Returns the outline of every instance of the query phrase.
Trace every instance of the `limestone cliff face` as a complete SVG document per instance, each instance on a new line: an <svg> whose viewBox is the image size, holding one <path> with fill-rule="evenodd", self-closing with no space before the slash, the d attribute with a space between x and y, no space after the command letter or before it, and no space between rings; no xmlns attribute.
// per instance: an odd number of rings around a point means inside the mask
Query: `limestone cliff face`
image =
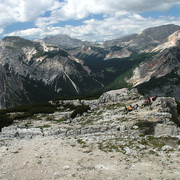
<svg viewBox="0 0 180 180"><path fill-rule="evenodd" d="M164 25L156 27L154 27L146 29L139 34L130 45L130 47L139 51L148 52L150 52L160 44L173 33L179 30L180 30L180 26L175 25L171 24L167 24L169 25Z"/></svg>
<svg viewBox="0 0 180 180"><path fill-rule="evenodd" d="M173 48L164 50L163 52L159 53L153 57L153 58L141 63L138 67L136 67L133 73L133 75L128 81L128 82L134 84L132 85L136 86L145 82L147 82L152 78L159 78L171 73L172 71L178 75L180 75L180 68L179 70L180 64L180 58L179 60L180 54L180 47L175 47Z"/></svg>
<svg viewBox="0 0 180 180"><path fill-rule="evenodd" d="M153 51L163 51L165 49L177 46L180 44L180 30L179 30L175 32L162 42L162 43L152 50Z"/></svg>
<svg viewBox="0 0 180 180"><path fill-rule="evenodd" d="M65 51L56 46L48 45L41 43L34 42L17 37L8 37L0 41L0 80L1 78L0 91L1 91L0 100L1 108L21 102L27 103L27 101L33 102L37 100L33 95L39 92L38 101L44 99L44 97L49 95L48 99L54 97L58 95L74 95L83 94L87 90L87 86L93 89L102 85L97 81L96 81L94 76L92 76L91 71L88 67L84 66L82 61L70 55ZM24 96L23 100L20 99ZM43 95L43 90L45 94ZM41 95L40 90L42 93Z"/></svg>
<svg viewBox="0 0 180 180"><path fill-rule="evenodd" d="M148 94L154 96L152 95L165 96L170 96L174 97L179 101L180 101L180 97L179 93L180 87L180 46L175 46L177 47L174 47L163 50L153 57L149 59L146 59L146 61L141 63L138 67L135 68L133 72L133 76L129 79L127 81L128 83L132 83L134 87L138 88L140 92Z"/></svg>
<svg viewBox="0 0 180 180"><path fill-rule="evenodd" d="M118 58L122 58L131 57L129 56L133 53L127 49L129 48L121 48L118 50L113 50L111 49L110 51L106 56L104 60L114 59Z"/></svg>

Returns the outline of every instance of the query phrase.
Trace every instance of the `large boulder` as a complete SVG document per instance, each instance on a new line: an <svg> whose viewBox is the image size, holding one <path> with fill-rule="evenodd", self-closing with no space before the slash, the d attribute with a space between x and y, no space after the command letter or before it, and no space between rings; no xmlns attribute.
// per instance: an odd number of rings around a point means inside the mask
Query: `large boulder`
<svg viewBox="0 0 180 180"><path fill-rule="evenodd" d="M172 124L157 124L154 130L154 136L175 136L180 135L179 132L180 134L180 132L177 127L176 125Z"/></svg>
<svg viewBox="0 0 180 180"><path fill-rule="evenodd" d="M128 88L122 88L124 89L113 90L106 92L101 95L99 99L99 103L115 102L120 102L125 101L132 100L136 99L140 97L140 93L139 95L137 89L128 90Z"/></svg>

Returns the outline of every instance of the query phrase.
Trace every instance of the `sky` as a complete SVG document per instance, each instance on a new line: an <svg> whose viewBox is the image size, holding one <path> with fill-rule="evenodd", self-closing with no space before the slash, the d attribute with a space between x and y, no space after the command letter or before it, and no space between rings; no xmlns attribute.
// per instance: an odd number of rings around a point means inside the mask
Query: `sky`
<svg viewBox="0 0 180 180"><path fill-rule="evenodd" d="M0 37L1 39L6 36L20 36L24 38L32 40L35 39L41 39L47 36L51 36L61 34L66 34L73 38L90 41L95 41L99 42L117 38L131 34L143 32L142 31L147 28L168 24L173 24L180 25L180 0L0 0Z"/></svg>

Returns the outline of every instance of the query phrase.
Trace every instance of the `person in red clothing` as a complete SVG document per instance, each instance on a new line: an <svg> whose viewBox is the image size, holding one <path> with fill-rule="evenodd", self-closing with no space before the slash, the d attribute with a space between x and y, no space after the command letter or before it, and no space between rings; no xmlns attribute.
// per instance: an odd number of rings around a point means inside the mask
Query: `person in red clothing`
<svg viewBox="0 0 180 180"><path fill-rule="evenodd" d="M155 101L157 97L158 96L154 96L153 98L152 96L152 101Z"/></svg>

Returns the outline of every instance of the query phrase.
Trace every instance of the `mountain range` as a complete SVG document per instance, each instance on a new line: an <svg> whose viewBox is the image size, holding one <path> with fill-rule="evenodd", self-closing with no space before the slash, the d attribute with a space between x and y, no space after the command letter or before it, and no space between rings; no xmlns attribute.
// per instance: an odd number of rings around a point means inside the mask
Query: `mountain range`
<svg viewBox="0 0 180 180"><path fill-rule="evenodd" d="M60 35L47 37L43 39L34 41L27 40L20 37L4 37L0 42L0 109L14 106L19 104L36 103L59 97L68 97L93 94L102 92L107 90L116 89L124 87L136 87L143 93L153 95L160 95L172 96L179 100L180 80L180 26L170 24L146 29L139 34L134 34L120 38L100 43L85 42L80 40L71 38L66 35Z"/></svg>

